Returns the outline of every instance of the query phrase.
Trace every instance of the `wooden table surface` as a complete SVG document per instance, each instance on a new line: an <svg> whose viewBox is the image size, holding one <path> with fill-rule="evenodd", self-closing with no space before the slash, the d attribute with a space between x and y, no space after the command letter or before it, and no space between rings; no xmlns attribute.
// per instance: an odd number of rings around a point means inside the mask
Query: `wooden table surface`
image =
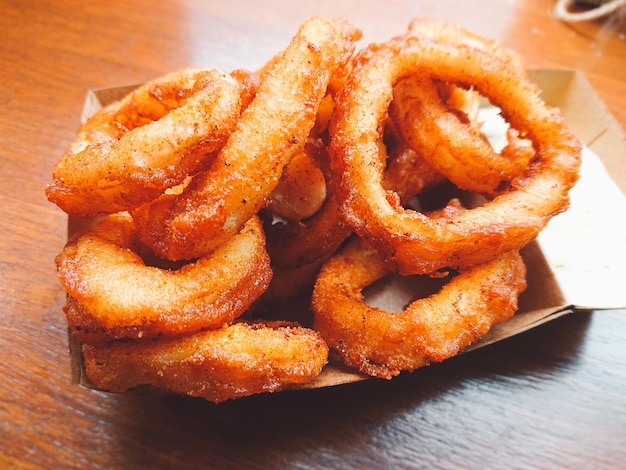
<svg viewBox="0 0 626 470"><path fill-rule="evenodd" d="M287 43L299 24L312 14L347 18L364 30L363 42L382 41L403 31L412 16L435 16L497 39L521 52L529 66L577 69L584 73L623 128L626 124L626 14L582 24L564 24L554 18L552 0L447 0L249 1L211 2L184 0L103 2L0 0L0 203L3 215L0 225L0 468L403 468L407 467L466 468L626 468L626 311L604 311L569 315L524 334L388 382L373 380L332 388L257 396L216 405L199 399L108 395L71 384L63 304L65 296L58 282L53 260L66 241L67 216L44 199L44 186L50 181L52 166L75 135L87 89L134 84L186 66L209 66L225 69L258 67Z"/></svg>

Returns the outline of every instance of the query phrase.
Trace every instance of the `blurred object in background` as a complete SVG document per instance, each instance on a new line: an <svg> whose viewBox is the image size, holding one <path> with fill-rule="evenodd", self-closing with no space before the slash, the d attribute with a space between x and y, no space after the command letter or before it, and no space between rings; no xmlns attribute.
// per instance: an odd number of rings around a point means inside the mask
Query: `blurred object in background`
<svg viewBox="0 0 626 470"><path fill-rule="evenodd" d="M588 21L609 15L617 11L626 5L626 0L558 0L555 10L555 14L560 20L570 22Z"/></svg>

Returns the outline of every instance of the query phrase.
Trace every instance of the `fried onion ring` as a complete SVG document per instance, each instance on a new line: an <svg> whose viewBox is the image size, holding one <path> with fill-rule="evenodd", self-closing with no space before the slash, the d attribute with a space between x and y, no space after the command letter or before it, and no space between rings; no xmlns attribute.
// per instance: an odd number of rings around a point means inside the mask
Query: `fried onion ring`
<svg viewBox="0 0 626 470"><path fill-rule="evenodd" d="M388 191L388 197L394 197L389 192L397 194L400 205L404 206L414 197L427 189L445 181L443 175L433 168L422 156L406 145L398 144L393 149L388 159L387 166L384 172L382 185L384 189Z"/></svg>
<svg viewBox="0 0 626 470"><path fill-rule="evenodd" d="M290 220L275 223L272 217L265 221L264 226L267 238L267 249L273 264L280 269L304 267L328 259L353 232L352 228L344 219L339 210L341 201L336 190L337 176L331 171L327 147L320 140L308 142L308 147L318 163L325 178L326 198L319 210L307 219L298 221ZM400 204L404 205L412 198L423 191L445 180L445 178L415 152L401 143L397 143L391 150L389 162L384 174L383 183L389 198L397 197Z"/></svg>
<svg viewBox="0 0 626 470"><path fill-rule="evenodd" d="M294 268L312 264L325 259L332 255L346 238L352 233L352 229L342 217L338 209L340 202L336 193L336 182L329 168L329 158L326 146L320 141L309 141L309 148L313 152L325 178L326 198L319 210L309 218L301 221L288 221L274 223L273 218L269 218L263 223L267 238L267 249L273 265L283 268Z"/></svg>
<svg viewBox="0 0 626 470"><path fill-rule="evenodd" d="M503 62L477 49L409 37L405 40L370 46L355 57L355 65L342 91L336 98L336 106L331 125L330 153L334 170L342 174L340 187L343 215L358 234L377 247L390 268L404 274L428 273L444 268L458 268L482 263L496 259L501 253L519 249L535 238L553 216L566 209L569 203L569 189L577 182L580 163L581 144L566 127L558 109L550 108L540 99L537 87ZM398 80L417 72L440 80L474 87L501 109L507 122L533 143L536 155L522 174L511 181L508 189L483 205L453 217L430 218L425 214L400 207L388 199L381 184L384 167L379 151L382 124L393 95L393 86Z"/></svg>
<svg viewBox="0 0 626 470"><path fill-rule="evenodd" d="M386 378L455 356L480 339L494 325L513 316L526 285L526 269L519 250L535 238L553 216L568 208L570 189L578 179L581 145L565 126L560 112L543 103L519 56L498 43L446 23L425 18L414 19L404 34L354 53L362 32L346 21L312 17L301 25L290 44L256 71L187 69L153 80L97 113L80 128L77 138L56 165L46 196L71 215L94 217L88 229L71 236L56 261L60 282L67 293L64 311L76 347L80 342L81 383L117 393L155 391L198 396L216 403L249 395L298 387L320 375L332 349L347 365L369 376ZM507 144L498 152L481 132L478 107L480 98L488 99L507 123ZM386 297L399 285L411 298L405 306L376 307L376 289Z"/></svg>
<svg viewBox="0 0 626 470"><path fill-rule="evenodd" d="M119 393L149 388L203 398L216 403L231 399L267 392L274 392L308 382L320 373L328 358L328 348L317 332L284 322L247 323L239 322L219 329L205 331L183 337L175 338L106 343L102 345L82 345L86 375L99 389Z"/></svg>
<svg viewBox="0 0 626 470"><path fill-rule="evenodd" d="M265 249L265 238L258 218L251 219L238 234L212 254L173 270L146 265L139 253L141 248L133 221L127 213L118 213L107 217L94 228L70 240L56 259L60 281L69 296L77 301L69 305L68 323L77 336L84 341L97 340L105 334L110 338L136 338L152 336L169 336L197 331L204 328L216 328L232 321L239 316L266 290L271 278L269 258Z"/></svg>
<svg viewBox="0 0 626 470"><path fill-rule="evenodd" d="M451 279L435 294L413 301L400 314L365 305L362 290L391 273L375 249L356 237L323 266L315 285L311 303L314 314L314 329L320 332L331 348L337 352L346 364L372 376L389 379L404 370L410 371L433 362L439 362L455 355L484 335L492 325L508 318L517 310L517 297L526 287L525 266L518 252L507 252L494 261L467 269Z"/></svg>
<svg viewBox="0 0 626 470"><path fill-rule="evenodd" d="M412 75L399 80L394 87L394 98L390 106L390 115L395 118L408 145L421 152L428 162L461 189L493 194L512 178L521 175L533 153L516 151L517 140L513 140L498 154L481 135L477 115L478 94L471 88L467 89L445 82L434 80L430 77ZM460 44L480 50L505 62L512 69L525 76L526 72L525 65L519 55L492 39L486 38L449 23L428 18L416 18L410 23L407 37L425 38L450 44Z"/></svg>
<svg viewBox="0 0 626 470"><path fill-rule="evenodd" d="M293 221L299 221L315 214L321 207L326 197L326 185L323 173L317 161L316 156L317 151L315 142L309 140L300 153L295 156L286 167L278 185L272 193L268 209L277 216Z"/></svg>
<svg viewBox="0 0 626 470"><path fill-rule="evenodd" d="M242 114L235 131L208 171L196 177L180 196L162 198L133 212L139 225L143 241L162 257L173 260L194 258L206 254L221 245L249 219L268 203L271 193L278 184L284 168L302 148L315 123L318 109L333 75L346 65L353 53L361 32L348 23L315 17L303 23L291 43L263 76L256 96Z"/></svg>
<svg viewBox="0 0 626 470"><path fill-rule="evenodd" d="M503 187L513 178L520 175L527 166L533 152L519 152L515 139L498 154L481 134L479 129L470 123L465 115L461 116L442 101L436 84L429 77L410 76L398 81L394 86L394 97L390 107L390 113L398 123L407 144L412 148L419 150L428 163L461 189L490 194L494 194Z"/></svg>
<svg viewBox="0 0 626 470"><path fill-rule="evenodd" d="M511 49L505 47L499 42L494 39L485 37L448 22L428 17L416 17L410 21L407 32L404 37L411 36L429 39L450 44L462 44L482 51L494 56L507 63L512 69L517 70L520 74L525 75L526 66L521 56Z"/></svg>
<svg viewBox="0 0 626 470"><path fill-rule="evenodd" d="M98 111L82 125L77 138L55 165L52 182L46 189L47 198L69 214L89 217L129 210L158 197L167 189L181 183L190 175L205 169L225 143L234 128L243 106L240 86L237 78L216 70L185 69L155 79L141 86L118 101Z"/></svg>

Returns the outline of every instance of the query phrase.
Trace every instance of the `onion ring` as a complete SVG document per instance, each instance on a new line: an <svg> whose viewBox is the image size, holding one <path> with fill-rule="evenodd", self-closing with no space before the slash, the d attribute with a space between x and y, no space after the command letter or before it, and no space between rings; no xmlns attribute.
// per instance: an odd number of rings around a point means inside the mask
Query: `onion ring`
<svg viewBox="0 0 626 470"><path fill-rule="evenodd" d="M107 217L94 228L79 235L68 243L56 259L60 281L66 291L77 303L70 302L68 320L71 329L84 341L97 340L105 335L111 338L136 338L152 336L169 336L197 331L204 328L217 328L237 318L266 290L271 278L269 258L265 249L265 238L258 218L251 219L241 231L214 253L174 270L148 266L138 254L141 249L133 221L127 213L118 213Z"/></svg>
<svg viewBox="0 0 626 470"><path fill-rule="evenodd" d="M302 317L293 317L293 314L308 312L307 306L293 308L291 301L297 300L302 301L309 298L317 275L327 258L320 258L310 263L303 265L282 267L273 265L273 274L271 282L267 289L251 307L248 311L250 318L276 318L293 320L305 323ZM283 306L289 309L289 316L280 316L284 314Z"/></svg>
<svg viewBox="0 0 626 470"><path fill-rule="evenodd" d="M390 114L399 124L400 129L408 145L422 153L429 163L461 189L492 194L499 190L514 177L521 175L533 153L516 151L516 140L512 141L498 154L480 133L476 106L478 95L474 90L439 82L427 76L412 75L399 80L394 87L394 98L390 106ZM451 44L459 44L478 49L505 62L510 68L519 72L522 77L526 75L525 65L519 55L494 40L480 36L449 23L428 18L416 18L410 24L406 37L426 38Z"/></svg>
<svg viewBox="0 0 626 470"><path fill-rule="evenodd" d="M321 207L326 197L326 185L323 173L320 168L315 155L317 151L315 142L309 139L300 153L295 156L285 168L284 172L276 188L272 193L268 209L277 216L293 221L299 221L315 214Z"/></svg>
<svg viewBox="0 0 626 470"><path fill-rule="evenodd" d="M235 131L208 171L196 177L180 196L172 197L165 196L154 202L140 208L134 212L144 242L160 256L171 260L196 258L213 250L223 243L249 219L268 203L271 194L278 183L284 167L302 147L315 123L317 111L333 75L349 61L361 32L348 23L315 17L303 23L291 43L269 71L264 74L255 97L243 113Z"/></svg>
<svg viewBox="0 0 626 470"><path fill-rule="evenodd" d="M570 189L578 179L581 145L565 126L559 111L546 105L527 76L520 56L493 41L445 23L423 18L413 20L404 34L353 54L362 32L347 22L314 17L302 24L289 45L255 72L188 69L153 80L90 118L56 166L46 196L71 215L106 217L70 239L56 260L60 281L68 296L64 310L71 333L81 344L84 373L97 389L118 392L157 390L202 397L217 403L233 398L296 387L316 377L327 362L330 348L347 364L373 377L387 378L454 356L482 337L495 324L511 317L526 286L526 268L518 251L537 236L553 216L568 208ZM434 294L418 295L397 313L366 305L366 288L393 274L418 274L420 285L444 285ZM499 109L508 126L507 145L498 153L480 132L477 100L483 96Z"/></svg>
<svg viewBox="0 0 626 470"><path fill-rule="evenodd" d="M326 146L319 140L309 142L309 146L319 164L325 179L326 198L320 209L310 217L301 221L292 221L274 222L273 217L265 219L264 227L267 239L267 249L273 265L282 268L292 268L309 265L325 259L332 255L346 238L352 233L352 229L342 217L338 209L340 202L335 190L336 183L329 169L329 158Z"/></svg>
<svg viewBox="0 0 626 470"><path fill-rule="evenodd" d="M445 181L445 177L431 166L422 156L406 145L400 143L395 145L390 154L383 176L382 186L388 193L388 198L393 198L390 192L395 193L398 198L398 203L403 206L409 203L411 199L425 190Z"/></svg>
<svg viewBox="0 0 626 470"><path fill-rule="evenodd" d="M497 258L501 253L519 249L535 238L553 216L566 209L569 203L569 191L578 179L581 145L565 126L559 110L549 107L541 100L536 86L500 61L477 49L409 37L405 40L370 46L356 56L355 65L341 93L337 94L335 113L331 122L330 152L334 170L342 174L339 190L342 202L341 211L356 233L377 247L390 268L404 274L428 273L444 268L458 268L486 262ZM533 143L536 155L522 175L512 180L508 189L480 207L465 211L457 217L444 217L432 220L424 214L394 205L387 198L381 183L384 167L379 154L381 124L392 99L393 85L400 79L413 73L420 73L445 81L473 86L502 110L502 114L510 124Z"/></svg>
<svg viewBox="0 0 626 470"><path fill-rule="evenodd" d="M46 189L47 198L71 215L92 217L131 209L156 198L166 189L181 184L188 176L206 168L234 129L243 105L240 95L241 87L236 78L217 70L185 69L155 79L143 85L120 100L100 110L82 125L77 138L55 165L52 182Z"/></svg>
<svg viewBox="0 0 626 470"><path fill-rule="evenodd" d="M320 332L331 348L336 351L347 365L371 376L388 379L404 370L410 371L433 362L439 362L453 356L480 338L494 324L510 317L517 309L517 297L526 287L524 262L516 251L506 253L494 261L465 270L447 282L439 292L412 302L400 313L390 312L364 304L362 289L391 273L376 250L359 238L355 238L325 264L317 278L312 297L312 308L314 312L314 329Z"/></svg>
<svg viewBox="0 0 626 470"><path fill-rule="evenodd" d="M432 167L444 175L459 188L470 191L493 194L505 187L510 180L523 172L534 152L518 152L516 143L508 144L499 155L481 134L479 129L470 124L465 116L460 116L441 100L437 86L429 77L410 76L398 81L394 86L394 98L390 107L390 114L397 121L408 146L419 151Z"/></svg>
<svg viewBox="0 0 626 470"><path fill-rule="evenodd" d="M328 348L317 332L285 322L247 323L240 322L215 330L209 330L182 337L107 343L102 345L82 345L86 375L99 389L121 393L149 388L203 398L216 403L231 399L267 392L273 392L290 388L310 381L320 373L328 358Z"/></svg>
<svg viewBox="0 0 626 470"><path fill-rule="evenodd" d="M336 188L336 175L330 170L328 149L320 140L308 142L308 146L319 165L325 178L326 198L319 210L307 219L298 221L290 220L275 223L272 217L268 217L264 224L267 240L267 249L273 265L281 269L303 267L323 261L330 257L353 232L352 228L344 219L339 210L341 203ZM400 143L393 146L388 166L385 171L383 184L389 198L398 197L399 204L405 204L412 198L426 189L444 181L444 177L415 152Z"/></svg>
<svg viewBox="0 0 626 470"><path fill-rule="evenodd" d="M499 42L494 39L485 37L448 22L428 17L416 17L410 21L407 32L404 37L410 37L425 38L450 44L462 44L482 51L497 57L501 60L505 61L512 69L517 70L520 74L525 75L526 67L522 57L513 50L505 47Z"/></svg>

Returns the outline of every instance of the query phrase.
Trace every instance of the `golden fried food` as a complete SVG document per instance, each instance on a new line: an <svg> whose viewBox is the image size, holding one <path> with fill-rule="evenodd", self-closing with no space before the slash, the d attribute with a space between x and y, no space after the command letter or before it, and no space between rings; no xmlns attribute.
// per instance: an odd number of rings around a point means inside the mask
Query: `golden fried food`
<svg viewBox="0 0 626 470"><path fill-rule="evenodd" d="M131 342L115 342L98 345L83 345L83 354L87 376L100 389L120 393L148 388L202 398L216 403L264 392L274 392L309 382L320 373L328 358L328 348L317 332L284 322L247 323L239 322L214 330L205 331L179 338L139 340Z"/></svg>
<svg viewBox="0 0 626 470"><path fill-rule="evenodd" d="M150 81L125 97L99 111L83 124L76 139L56 164L53 173L53 181L46 189L47 198L69 214L81 216L95 216L128 210L155 199L167 189L182 183L187 177L207 168L233 131L243 106L239 82L232 76L216 70L184 69Z"/></svg>
<svg viewBox="0 0 626 470"><path fill-rule="evenodd" d="M206 328L217 328L238 318L267 288L272 274L265 246L265 240L258 217L252 218L241 231L215 252L177 269L167 269L146 265L140 254L142 250L133 221L127 213L118 213L108 217L94 228L69 241L56 260L60 281L69 296L77 301L68 307L68 320L70 327L83 341L98 340L105 334L110 338L137 338L153 336L170 336L197 331Z"/></svg>
<svg viewBox="0 0 626 470"><path fill-rule="evenodd" d="M395 146L388 158L387 165L383 174L382 186L387 191L390 198L397 196L399 205L405 206L411 199L425 190L444 182L446 180L444 176L436 170L419 154L409 147L402 143Z"/></svg>
<svg viewBox="0 0 626 470"><path fill-rule="evenodd" d="M187 69L157 78L97 113L80 130L76 140L56 164L46 196L71 215L107 216L69 240L56 260L60 281L68 295L64 310L71 333L81 342L84 372L96 388L119 393L152 390L202 397L213 402L301 386L319 375L332 352L347 365L371 376L385 378L454 356L515 313L519 296L526 287L526 268L519 253L569 202L569 191L578 179L581 145L564 124L561 112L546 105L528 79L520 56L500 44L444 22L423 18L414 19L404 34L354 52L362 31L345 21L313 17L302 23L289 45L254 72ZM440 286L426 295L417 294L399 313L368 305L363 290L384 278L408 276ZM477 109L483 97L499 108L508 125L506 146L497 152L482 134Z"/></svg>
<svg viewBox="0 0 626 470"><path fill-rule="evenodd" d="M526 66L521 56L513 50L504 46L499 42L493 39L480 35L451 23L446 21L439 20L429 17L415 17L410 22L407 31L403 37L412 36L421 39L427 39L447 43L452 45L457 44L480 50L505 62L510 68L515 70L522 75L526 75Z"/></svg>
<svg viewBox="0 0 626 470"><path fill-rule="evenodd" d="M376 246L390 268L404 274L428 273L444 268L456 268L484 263L497 258L504 252L520 249L535 238L552 217L568 207L570 189L578 179L581 145L566 127L558 110L549 107L540 99L538 89L516 71L476 48L409 37L404 40L373 45L360 52L355 59L356 64L343 89L336 98L336 106L331 125L330 153L334 170L342 174L339 189L342 202L341 211L356 233ZM533 143L536 154L522 174L509 183L509 188L484 205L450 218L445 217L434 220L420 212L402 208L389 199L381 183L384 164L380 157L380 127L393 96L393 85L402 78L417 73L452 83L461 82L472 86L498 106L510 124Z"/></svg>
<svg viewBox="0 0 626 470"><path fill-rule="evenodd" d="M479 95L475 90L463 84L457 85L437 80L422 74L401 78L394 86L394 97L390 107L390 114L395 118L408 145L419 150L427 161L457 186L466 190L494 194L525 169L534 153L517 151L518 139L513 140L498 154L481 134L477 115ZM522 76L527 75L524 63L519 55L495 41L475 34L446 22L427 18L416 18L410 24L407 36L467 46L478 49L503 62Z"/></svg>
<svg viewBox="0 0 626 470"><path fill-rule="evenodd" d="M438 362L453 356L480 338L494 324L509 318L517 309L518 295L526 288L524 263L517 252L506 253L494 261L470 268L451 278L440 291L428 297L413 301L400 314L365 305L362 289L391 273L375 249L365 243L362 239L356 238L324 265L317 279L312 298L312 308L314 312L314 327L347 364L368 375L388 379L404 370L410 371L433 362Z"/></svg>
<svg viewBox="0 0 626 470"><path fill-rule="evenodd" d="M315 152L315 159L319 164L325 178L326 198L319 210L306 219L298 221L292 220L276 222L271 218L265 221L264 227L267 238L267 249L273 264L280 269L303 267L328 259L352 233L352 228L339 211L341 201L337 192L337 175L331 171L327 146L320 140L308 142L310 149ZM394 148L383 177L383 186L397 196L403 205L422 191L443 181L443 176L435 170L415 152L399 143Z"/></svg>
<svg viewBox="0 0 626 470"><path fill-rule="evenodd" d="M336 190L336 181L330 171L328 151L325 144L321 140L309 141L309 147L314 154L325 179L326 196L322 206L311 216L305 220L275 222L273 217L266 220L264 224L267 240L267 249L273 264L280 268L293 268L312 264L318 261L327 259L352 232L352 229L342 217L338 209L340 202L337 198Z"/></svg>
<svg viewBox="0 0 626 470"><path fill-rule="evenodd" d="M272 315L272 318L282 318L273 316L277 307L282 307L295 299L303 298L305 296L309 296L321 267L327 258L320 258L310 263L297 266L272 266L273 274L270 284L267 289L260 297L250 308L249 312L256 318L260 316L262 319L268 313ZM293 319L291 315L288 319Z"/></svg>
<svg viewBox="0 0 626 470"><path fill-rule="evenodd" d="M429 164L460 188L466 190L491 194L495 193L515 177L521 175L534 152L515 152L515 148L508 146L500 153L496 152L475 126L469 122L468 118L453 111L442 100L436 85L430 78L417 75L401 79L394 86L394 96L390 111L395 120L401 123L400 127L408 146L419 150Z"/></svg>
<svg viewBox="0 0 626 470"><path fill-rule="evenodd" d="M316 157L317 150L315 141L307 141L302 151L295 156L285 168L284 172L277 186L272 194L268 209L274 214L282 218L292 221L299 221L315 214L321 207L326 197L326 183Z"/></svg>
<svg viewBox="0 0 626 470"><path fill-rule="evenodd" d="M180 196L166 196L133 212L144 242L163 258L174 260L194 258L208 253L223 243L249 219L268 203L272 192L278 184L284 168L303 147L315 122L318 108L325 95L332 76L345 66L351 57L361 33L349 23L314 17L303 23L291 43L262 78L257 94L244 112L229 140L207 172L194 179Z"/></svg>

